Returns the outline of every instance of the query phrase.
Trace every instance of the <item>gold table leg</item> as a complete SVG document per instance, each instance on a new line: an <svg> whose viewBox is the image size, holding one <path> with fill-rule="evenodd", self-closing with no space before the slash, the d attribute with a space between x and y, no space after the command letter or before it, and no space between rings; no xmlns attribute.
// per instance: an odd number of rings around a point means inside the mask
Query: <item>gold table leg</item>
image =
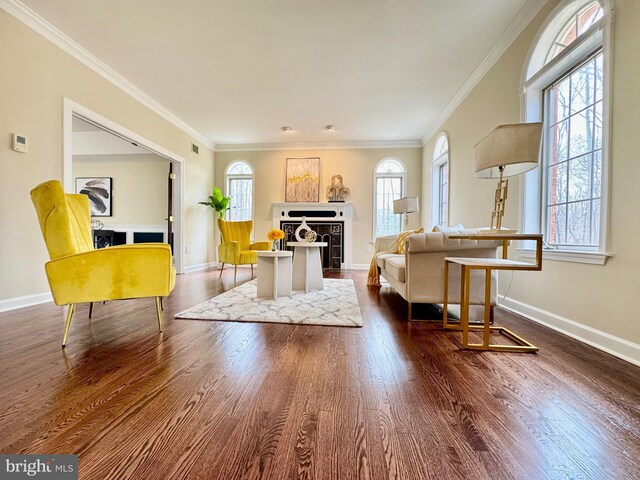
<svg viewBox="0 0 640 480"><path fill-rule="evenodd" d="M464 273L463 277L464 299L464 303L461 307L461 319L463 331L463 348L472 350L495 351L520 352L537 352L538 348L534 345L511 331L503 327L490 326L491 312L490 298L491 286L491 274L492 270L489 268L480 268L485 270L485 290L484 323L482 326L472 326L468 325L469 305L470 267L463 266ZM512 345L494 344L490 343L490 332L495 332L503 335L514 341L517 345ZM469 343L468 338L469 330L474 331L483 330L483 343L478 344L474 343Z"/></svg>

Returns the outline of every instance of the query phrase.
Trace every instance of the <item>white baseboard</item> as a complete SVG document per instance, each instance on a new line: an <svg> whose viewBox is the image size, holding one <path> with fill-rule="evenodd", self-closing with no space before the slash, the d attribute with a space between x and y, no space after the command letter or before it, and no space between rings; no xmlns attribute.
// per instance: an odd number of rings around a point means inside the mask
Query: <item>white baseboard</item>
<svg viewBox="0 0 640 480"><path fill-rule="evenodd" d="M0 312L9 311L25 307L36 305L53 301L51 292L31 295L0 300Z"/></svg>
<svg viewBox="0 0 640 480"><path fill-rule="evenodd" d="M501 297L499 306L535 322L557 331L633 364L640 366L640 345L569 319L510 298Z"/></svg>
<svg viewBox="0 0 640 480"><path fill-rule="evenodd" d="M214 267L218 267L217 262L210 262L206 263L200 264L185 267L184 272L185 274L203 270Z"/></svg>
<svg viewBox="0 0 640 480"><path fill-rule="evenodd" d="M350 270L368 270L370 266L369 264L358 264L352 263L351 266Z"/></svg>

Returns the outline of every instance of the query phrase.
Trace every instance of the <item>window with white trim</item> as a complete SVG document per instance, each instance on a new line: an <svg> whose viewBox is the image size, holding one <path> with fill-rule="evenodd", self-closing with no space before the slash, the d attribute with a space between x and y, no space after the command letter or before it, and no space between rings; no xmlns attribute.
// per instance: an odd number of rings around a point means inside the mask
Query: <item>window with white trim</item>
<svg viewBox="0 0 640 480"><path fill-rule="evenodd" d="M393 201L403 197L405 189L406 170L404 166L399 160L390 158L384 159L377 164L374 173L374 238L381 236L391 235L400 233L402 229L402 221L403 215L393 214Z"/></svg>
<svg viewBox="0 0 640 480"><path fill-rule="evenodd" d="M449 194L449 144L446 134L441 133L438 138L435 146L432 164L432 225L448 225L449 217L449 208L448 204Z"/></svg>
<svg viewBox="0 0 640 480"><path fill-rule="evenodd" d="M235 161L228 166L225 176L226 180L226 195L231 197L230 208L227 213L227 219L230 221L236 221L251 220L253 212L253 169L247 162L241 161Z"/></svg>
<svg viewBox="0 0 640 480"><path fill-rule="evenodd" d="M545 192L543 208L543 232L548 244L559 247L577 246L599 248L600 198L602 186L602 51L579 65L544 91L545 105L545 139L543 185Z"/></svg>
<svg viewBox="0 0 640 480"><path fill-rule="evenodd" d="M607 198L605 179L607 172L606 152L603 148L607 134L604 113L607 100L605 75L606 53L603 47L604 11L600 2L592 0L564 1L547 22L531 55L526 69L525 90L526 121L544 121L543 151L541 168L526 175L524 231L541 231L549 248L559 251L577 251L599 253L605 250L605 207Z"/></svg>

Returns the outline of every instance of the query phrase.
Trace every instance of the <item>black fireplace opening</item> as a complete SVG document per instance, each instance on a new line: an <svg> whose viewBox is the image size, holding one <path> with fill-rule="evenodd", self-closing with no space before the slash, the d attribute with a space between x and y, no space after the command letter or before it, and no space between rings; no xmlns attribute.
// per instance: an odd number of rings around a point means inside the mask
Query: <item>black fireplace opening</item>
<svg viewBox="0 0 640 480"><path fill-rule="evenodd" d="M341 271L341 265L344 261L344 245L343 239L344 223L339 221L320 221L316 222L307 220L307 224L309 228L316 232L318 236L315 242L326 242L329 246L320 248L323 270L328 270L334 272ZM295 233L296 229L301 225L302 221L280 221L280 228L285 232L284 243L284 248L293 251L293 247L288 246L288 241L296 242Z"/></svg>

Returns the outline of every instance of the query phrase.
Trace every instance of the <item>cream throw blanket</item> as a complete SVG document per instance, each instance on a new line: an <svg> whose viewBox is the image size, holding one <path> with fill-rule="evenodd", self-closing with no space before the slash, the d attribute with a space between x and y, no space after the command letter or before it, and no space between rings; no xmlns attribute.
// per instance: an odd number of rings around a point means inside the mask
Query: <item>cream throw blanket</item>
<svg viewBox="0 0 640 480"><path fill-rule="evenodd" d="M373 286L380 286L379 274L377 266L377 259L380 254L393 254L397 253L398 247L398 238L397 234L392 236L380 237L376 238L375 245L375 251L371 261L367 284Z"/></svg>

